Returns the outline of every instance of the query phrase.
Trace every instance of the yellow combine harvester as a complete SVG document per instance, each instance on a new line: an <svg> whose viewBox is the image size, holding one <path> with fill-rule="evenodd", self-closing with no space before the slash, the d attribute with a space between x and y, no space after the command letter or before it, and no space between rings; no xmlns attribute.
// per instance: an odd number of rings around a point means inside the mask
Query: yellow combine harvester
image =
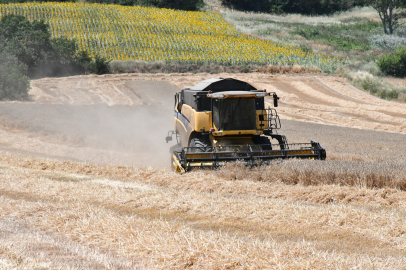
<svg viewBox="0 0 406 270"><path fill-rule="evenodd" d="M275 109L265 108L265 98L269 96L273 98L274 107L278 106L278 98L276 93L269 93L264 90L259 90L245 82L234 79L213 78L199 83L193 87L185 89L175 94L175 131L170 131L166 138L167 142L172 140L172 135L175 135L178 143L173 149L172 160L172 168L179 173L184 173L194 168L216 168L228 162L240 160L249 166L268 164L275 159L297 158L325 160L326 156L326 150L317 142L288 144L285 136L276 133L280 126L280 120ZM271 140L275 140L275 144L271 144Z"/></svg>

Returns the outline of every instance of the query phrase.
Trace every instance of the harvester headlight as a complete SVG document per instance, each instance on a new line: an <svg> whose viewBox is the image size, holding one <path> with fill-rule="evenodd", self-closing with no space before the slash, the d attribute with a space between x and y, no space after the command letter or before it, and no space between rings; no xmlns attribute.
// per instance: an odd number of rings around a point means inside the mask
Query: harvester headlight
<svg viewBox="0 0 406 270"><path fill-rule="evenodd" d="M215 94L208 94L207 96L211 98L224 98L224 94L219 94L213 93Z"/></svg>

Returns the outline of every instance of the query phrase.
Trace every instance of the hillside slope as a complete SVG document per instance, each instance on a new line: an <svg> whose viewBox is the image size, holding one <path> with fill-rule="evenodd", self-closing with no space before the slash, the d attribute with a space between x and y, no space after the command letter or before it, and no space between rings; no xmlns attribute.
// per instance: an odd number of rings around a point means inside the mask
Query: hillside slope
<svg viewBox="0 0 406 270"><path fill-rule="evenodd" d="M168 166L170 144L166 144L164 139L168 131L173 129L172 111L173 107L173 94L180 89L191 86L202 80L214 76L209 74L127 74L121 75L86 76L34 80L29 95L33 102L3 102L0 108L0 149L20 153L104 164L114 163L127 165L164 167ZM285 134L290 142L308 142L312 140L318 141L327 148L329 158L356 155L329 141L342 140L351 145L363 144L357 137L369 137L362 135L349 136L357 131L341 129L334 130L332 126L346 127L406 134L406 105L379 99L358 90L349 84L342 78L336 76L308 75L232 74L231 77L250 82L258 88L276 92L280 97L279 115L282 119L281 134ZM378 149L381 142L398 140L384 138L392 135L384 133L369 136L379 138L374 149ZM294 120L322 124L310 129L305 125L300 126L285 120ZM217 77L230 77L230 74L218 74ZM374 145L374 140L367 140L366 145ZM156 158L158 152L160 158Z"/></svg>
<svg viewBox="0 0 406 270"><path fill-rule="evenodd" d="M29 102L0 102L0 269L212 269L373 269L404 269L405 261L406 226L405 222L406 182L405 105L376 98L357 90L340 77L313 75L218 74L222 77L234 77L278 93L281 98L279 112L282 119L282 133L291 141L318 140L327 150L328 161L287 161L267 167L250 169L234 165L215 171L196 171L180 176L165 169L169 161L169 145L164 142L167 130L173 129L173 92L213 76L209 74L126 74L122 75L80 76L32 81Z"/></svg>
<svg viewBox="0 0 406 270"><path fill-rule="evenodd" d="M0 14L14 14L23 15L30 20L43 20L48 23L53 37L59 37L63 36L77 41L80 50L88 50L92 56L98 55L113 60L175 61L182 63L195 63L199 64L216 63L225 65L256 64L293 65L297 64L308 67L317 67L326 71L334 71L343 59L303 51L299 47L260 39L247 35L243 35L222 18L220 14L211 12L193 12L164 9L98 4L74 3L28 3L19 4L0 5Z"/></svg>

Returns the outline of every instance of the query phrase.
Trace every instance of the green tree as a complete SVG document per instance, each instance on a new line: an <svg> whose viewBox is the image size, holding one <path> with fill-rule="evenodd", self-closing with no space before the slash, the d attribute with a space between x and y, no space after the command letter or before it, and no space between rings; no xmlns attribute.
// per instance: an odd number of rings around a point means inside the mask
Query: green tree
<svg viewBox="0 0 406 270"><path fill-rule="evenodd" d="M112 62L102 57L100 57L96 55L95 59L88 65L89 69L91 72L92 73L99 74L99 75L108 73L110 69L109 63Z"/></svg>
<svg viewBox="0 0 406 270"><path fill-rule="evenodd" d="M82 74L94 71L92 61L87 52L79 50L75 40L70 40L64 37L56 38L51 38L48 25L42 21L37 21L29 22L24 16L16 15L6 15L1 18L0 23L0 37L2 38L4 50L13 55L23 64L27 67L27 73L29 77L36 78L50 76L61 76ZM101 72L108 73L108 61L103 69L97 69L98 74ZM97 58L98 67L103 66Z"/></svg>
<svg viewBox="0 0 406 270"><path fill-rule="evenodd" d="M365 0L258 0L254 1L250 0L221 0L222 4L239 10L250 11L262 12L279 13L295 13L311 15L314 14L329 14L334 12L339 11L347 10L355 6L360 6L365 5Z"/></svg>
<svg viewBox="0 0 406 270"><path fill-rule="evenodd" d="M406 18L406 0L368 0L368 2L378 13L382 22L385 34L392 34L400 25L405 24L399 22L401 18Z"/></svg>
<svg viewBox="0 0 406 270"><path fill-rule="evenodd" d="M378 66L385 74L397 77L406 77L406 47L399 47L394 53L386 55L378 59Z"/></svg>
<svg viewBox="0 0 406 270"><path fill-rule="evenodd" d="M89 66L92 60L86 51L80 51L75 41L76 40L70 40L64 37L57 38L51 39L52 51L48 55L46 60L36 71L35 77L50 76L59 76L70 75L83 74L90 70Z"/></svg>
<svg viewBox="0 0 406 270"><path fill-rule="evenodd" d="M2 17L0 23L0 36L2 36L6 44L5 49L15 55L19 61L27 66L29 73L36 68L45 62L48 56L52 51L51 36L48 30L48 25L43 21L39 21L29 22L24 16L16 15L8 15Z"/></svg>
<svg viewBox="0 0 406 270"><path fill-rule="evenodd" d="M0 37L0 94L0 100L8 99L9 100L13 100L22 98L26 97L29 89L30 80L26 74L27 69L25 65L18 61L17 57L13 55L6 51L4 47L5 43L3 38Z"/></svg>

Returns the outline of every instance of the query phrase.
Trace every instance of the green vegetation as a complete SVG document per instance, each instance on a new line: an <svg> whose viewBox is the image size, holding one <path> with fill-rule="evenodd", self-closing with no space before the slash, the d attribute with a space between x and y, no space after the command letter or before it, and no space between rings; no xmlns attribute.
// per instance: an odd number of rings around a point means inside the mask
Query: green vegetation
<svg viewBox="0 0 406 270"><path fill-rule="evenodd" d="M378 59L378 65L382 72L386 73L385 74L397 77L406 77L406 46L397 49L396 52L386 55Z"/></svg>
<svg viewBox="0 0 406 270"><path fill-rule="evenodd" d="M44 64L47 58L50 58L50 54L52 50L51 37L48 31L48 27L43 21L35 21L31 23L22 16L3 16L0 22L0 35L5 41L5 50L16 56L19 61L27 67L30 75L37 69Z"/></svg>
<svg viewBox="0 0 406 270"><path fill-rule="evenodd" d="M406 27L400 25L393 35L385 34L378 14L375 9L368 7L359 7L350 11L336 13L329 16L306 16L294 14L275 15L260 13L244 13L230 10L225 13L224 18L242 32L265 39L297 45L304 51L336 55L346 59L346 63L336 71L346 77L357 87L381 98L406 102L406 88L389 84L383 80L383 76L389 75L394 76L402 76L406 69L406 63L402 62L404 58L403 54L404 50L398 48L406 46ZM367 76L358 76L359 71ZM397 48L399 53L395 52Z"/></svg>
<svg viewBox="0 0 406 270"><path fill-rule="evenodd" d="M26 75L26 66L18 61L18 60L15 56L10 54L2 48L0 48L0 100L11 99L11 100L25 98L27 94L29 87L29 79ZM3 44L4 40L0 39L0 43Z"/></svg>
<svg viewBox="0 0 406 270"><path fill-rule="evenodd" d="M367 91L371 94L379 97L383 99L392 100L396 100L402 102L406 102L406 89L401 87L395 86L385 82L379 77L374 76L366 72L360 71L351 71L347 68L348 69L342 69L338 72L343 76L346 77L350 82L358 88Z"/></svg>
<svg viewBox="0 0 406 270"><path fill-rule="evenodd" d="M58 76L78 74L84 73L91 60L85 52L78 52L76 44L74 40L69 40L62 37L52 39L49 30L49 26L43 21L37 21L29 22L24 16L16 15L9 15L2 17L0 23L0 35L4 41L4 50L10 54L15 56L21 64L25 65L27 69L27 75L31 78L35 78L49 76Z"/></svg>
<svg viewBox="0 0 406 270"><path fill-rule="evenodd" d="M0 55L2 60L0 64L0 99L17 99L25 97L29 89L29 78L34 78L60 76L82 74L89 72L100 74L107 73L109 66L109 61L102 58L96 58L93 62L86 51L79 51L75 41L67 39L63 37L55 38L51 38L48 25L42 21L36 21L30 22L24 16L16 15L6 15L1 18L0 25Z"/></svg>
<svg viewBox="0 0 406 270"><path fill-rule="evenodd" d="M406 46L406 35L402 36L394 35L374 35L369 38L371 46L372 47L378 49L382 51L395 51L398 47L405 46Z"/></svg>
<svg viewBox="0 0 406 270"><path fill-rule="evenodd" d="M289 43L307 55L312 54L336 55L338 59L346 59L346 74L360 71L369 73L372 77L351 80L360 88L383 98L403 100L405 90L399 87L392 87L385 83L380 83L376 76L389 75L399 77L406 77L406 49L401 47L406 45L406 28L401 26L405 0L385 0L380 1L364 0L353 1L345 0L330 1L322 0L303 1L299 0L260 0L256 1L240 0L217 0L230 7L243 10L285 13L281 16L261 13L243 13L230 10L223 14L224 18L242 32L248 34L256 40L256 36L274 41L278 44ZM111 63L113 72L129 71L134 72L195 72L203 70L251 72L255 70L262 70L258 63L246 64L239 67L234 66L213 65L209 62L200 65L197 61L182 62L164 59L165 62L158 61L162 55L154 51L141 59L146 61L110 61L106 58L126 60L131 59L130 49L135 48L132 44L126 49L113 53L117 58L102 53L103 58L80 50L88 50L86 46L98 44L111 53L114 49L115 43L125 45L120 38L115 38L112 34L124 28L114 28L114 31L102 31L107 34L104 44L96 42L102 35L92 36L90 43L82 36L89 32L89 28L77 29L77 34L74 27L70 32L80 43L67 39L62 35L54 35L60 38L51 38L50 29L46 23L39 21L29 22L18 16L6 19L5 15L2 20L9 20L0 27L0 35L5 41L0 52L8 52L11 56L2 62L2 71L8 65L20 71L15 73L34 78L48 76L59 76L88 73L102 74L108 72ZM138 5L163 7L177 9L196 10L202 6L202 0L101 0L89 0L90 1L126 5ZM145 35L141 35L146 39L141 41L142 49L136 50L137 55L146 52L150 49L152 39L152 47L162 44L162 40L157 40ZM373 8L359 8L344 12L335 12L363 5L368 2L373 4ZM51 26L52 31L62 31L65 27ZM389 9L386 5L391 2L396 2L396 8ZM292 12L303 14L312 14L312 16L288 15ZM328 72L334 72L338 65L332 65ZM314 16L314 14L331 14L327 16ZM249 55L248 59L253 59L256 55ZM308 68L318 66L301 65ZM388 10L392 17L385 15ZM19 80L20 85L24 85L23 80ZM190 25L190 17L186 22ZM192 59L197 57L194 52ZM162 14L158 23L163 19ZM178 49L178 43L174 48ZM183 47L179 50L184 51Z"/></svg>
<svg viewBox="0 0 406 270"><path fill-rule="evenodd" d="M372 78L368 78L360 82L361 84L362 89L368 91L372 94L377 96L383 99L390 99L388 100L398 99L399 95L401 91L395 87L391 86L388 84L376 79Z"/></svg>
<svg viewBox="0 0 406 270"><path fill-rule="evenodd" d="M296 28L294 33L303 37L309 40L323 41L328 45L336 47L339 51L358 50L366 51L371 49L369 38L372 33L380 33L380 23L368 21L366 22L362 22L350 24L346 24L318 25L312 26L302 25Z"/></svg>
<svg viewBox="0 0 406 270"><path fill-rule="evenodd" d="M250 0L222 0L222 4L226 6L234 8L238 10L249 11L261 12L276 13L294 13L310 15L321 14L330 14L339 11L344 11L349 9L355 6L365 5L365 0L337 0L333 1L329 0L258 0L254 1Z"/></svg>
<svg viewBox="0 0 406 270"><path fill-rule="evenodd" d="M96 55L94 61L90 62L87 66L91 73L94 73L99 75L109 73L110 68L109 64L110 65L111 60L107 60L106 58Z"/></svg>

